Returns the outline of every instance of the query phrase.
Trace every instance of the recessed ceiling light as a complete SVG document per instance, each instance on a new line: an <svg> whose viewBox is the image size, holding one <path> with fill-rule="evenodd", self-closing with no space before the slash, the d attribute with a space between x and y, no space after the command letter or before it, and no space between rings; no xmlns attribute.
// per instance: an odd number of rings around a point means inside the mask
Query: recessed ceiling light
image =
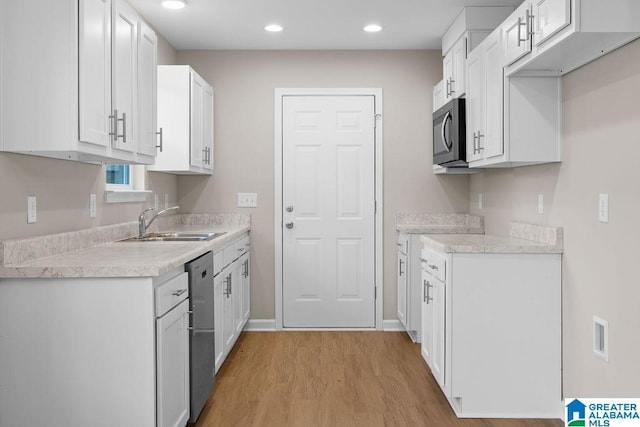
<svg viewBox="0 0 640 427"><path fill-rule="evenodd" d="M279 32L283 31L284 28L280 25L276 24L271 24L266 26L265 25L264 29L269 32Z"/></svg>
<svg viewBox="0 0 640 427"><path fill-rule="evenodd" d="M382 27L379 25L375 24L371 24L364 27L363 30L367 32L378 32L382 30Z"/></svg>
<svg viewBox="0 0 640 427"><path fill-rule="evenodd" d="M169 9L180 9L185 7L187 2L187 0L163 0L162 2L162 6Z"/></svg>

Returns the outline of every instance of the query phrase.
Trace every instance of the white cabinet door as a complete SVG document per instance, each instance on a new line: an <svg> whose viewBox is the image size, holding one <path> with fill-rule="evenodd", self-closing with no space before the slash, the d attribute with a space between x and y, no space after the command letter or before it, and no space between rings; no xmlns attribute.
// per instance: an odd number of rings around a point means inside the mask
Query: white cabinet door
<svg viewBox="0 0 640 427"><path fill-rule="evenodd" d="M214 317L215 339L215 372L217 373L224 360L224 312L226 293L226 273L223 271L218 274L214 279Z"/></svg>
<svg viewBox="0 0 640 427"><path fill-rule="evenodd" d="M189 323L188 316L189 302L185 300L162 317L156 320L157 350L156 356L157 368L157 427L173 427L184 426L188 420L190 411L189 392L189 348L188 331Z"/></svg>
<svg viewBox="0 0 640 427"><path fill-rule="evenodd" d="M433 89L433 112L437 111L441 107L444 105L444 88L445 80L442 80L436 84Z"/></svg>
<svg viewBox="0 0 640 427"><path fill-rule="evenodd" d="M112 103L115 119L114 127L116 135L114 147L126 151L133 152L137 151L137 85L137 30L138 16L123 0L115 0L113 19L112 70Z"/></svg>
<svg viewBox="0 0 640 427"><path fill-rule="evenodd" d="M453 54L451 50L443 59L443 69L444 91L444 99L445 103L453 98L451 91L451 81L453 78Z"/></svg>
<svg viewBox="0 0 640 427"><path fill-rule="evenodd" d="M203 92L202 117L202 143L204 154L203 164L202 166L205 171L213 171L213 150L214 138L213 115L214 95L212 87L207 84L205 84Z"/></svg>
<svg viewBox="0 0 640 427"><path fill-rule="evenodd" d="M407 288L408 284L407 275L407 257L398 250L397 260L398 258L397 283L397 316L399 321L400 321L406 330L407 327Z"/></svg>
<svg viewBox="0 0 640 427"><path fill-rule="evenodd" d="M511 16L504 21L501 27L504 37L504 44L503 44L505 65L510 65L528 53L532 51L531 22L531 1L525 1Z"/></svg>
<svg viewBox="0 0 640 427"><path fill-rule="evenodd" d="M111 0L79 0L79 47L79 137L80 141L106 147L110 144L111 112Z"/></svg>
<svg viewBox="0 0 640 427"><path fill-rule="evenodd" d="M450 87L451 98L457 98L463 96L466 92L466 66L467 38L466 36L457 41L452 50L453 71Z"/></svg>
<svg viewBox="0 0 640 427"><path fill-rule="evenodd" d="M423 269L421 275L422 291L421 295L422 299L422 332L421 353L426 363L430 366L431 364L433 341L433 329L434 325L433 318L433 299L430 293L430 288L427 292L427 285L431 276L425 271Z"/></svg>
<svg viewBox="0 0 640 427"><path fill-rule="evenodd" d="M500 155L504 153L503 134L503 75L502 56L500 40L501 31L494 31L482 44L484 60L484 106L485 110L484 115L484 131L480 136L478 144L481 149L481 153L484 158L488 158Z"/></svg>
<svg viewBox="0 0 640 427"><path fill-rule="evenodd" d="M534 43L537 47L559 31L567 26L571 23L571 9L570 11L571 0L533 0L533 15L535 20Z"/></svg>
<svg viewBox="0 0 640 427"><path fill-rule="evenodd" d="M222 330L223 338L224 358L229 353L235 341L235 329L234 306L232 294L233 290L233 279L234 275L232 269L226 269L223 273L225 274L222 310L223 314L223 326Z"/></svg>
<svg viewBox="0 0 640 427"><path fill-rule="evenodd" d="M141 21L138 28L138 80L137 84L138 92L138 152L153 157L156 153L157 106L157 37L151 28Z"/></svg>
<svg viewBox="0 0 640 427"><path fill-rule="evenodd" d="M243 319L243 265L239 258L232 265L232 285L231 289L232 293L234 320L234 342L238 338L244 326Z"/></svg>
<svg viewBox="0 0 640 427"><path fill-rule="evenodd" d="M482 155L478 140L478 134L484 134L485 110L485 82L484 56L481 46L470 53L467 62L468 79L466 101L466 128L467 160L468 162L481 159Z"/></svg>
<svg viewBox="0 0 640 427"><path fill-rule="evenodd" d="M242 273L242 309L243 327L249 319L250 315L250 254L246 253L241 259L243 268Z"/></svg>
<svg viewBox="0 0 640 427"><path fill-rule="evenodd" d="M427 293L427 298L432 298L432 307L433 313L432 322L432 347L430 368L434 377L442 388L445 389L445 349L446 329L445 316L446 288L444 283L436 279L432 276L427 280L426 289Z"/></svg>
<svg viewBox="0 0 640 427"><path fill-rule="evenodd" d="M190 90L191 96L191 103L190 108L191 112L190 123L191 134L190 141L190 166L197 168L202 168L205 156L204 151L206 147L203 146L204 138L203 132L204 128L203 126L204 114L203 110L204 94L206 83L200 76L191 71L191 86Z"/></svg>

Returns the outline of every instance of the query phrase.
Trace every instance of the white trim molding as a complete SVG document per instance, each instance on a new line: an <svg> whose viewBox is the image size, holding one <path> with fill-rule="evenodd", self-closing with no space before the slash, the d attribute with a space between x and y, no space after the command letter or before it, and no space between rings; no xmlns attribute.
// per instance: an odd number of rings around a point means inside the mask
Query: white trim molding
<svg viewBox="0 0 640 427"><path fill-rule="evenodd" d="M384 331L395 332L399 331L401 332L405 332L405 329L402 324L398 319L385 319L383 322L383 329Z"/></svg>
<svg viewBox="0 0 640 427"><path fill-rule="evenodd" d="M375 330L384 330L383 317L383 177L383 115L382 88L275 88L274 93L274 196L275 266L275 330L283 330L282 299L282 287L283 283L282 270L283 254L282 239L282 134L282 101L284 96L374 96L376 120L375 137L375 202L377 207L375 217L375 287L376 295L375 312Z"/></svg>
<svg viewBox="0 0 640 427"><path fill-rule="evenodd" d="M244 331L261 331L265 332L274 331L277 329L275 327L276 323L275 319L249 319L247 323L244 328Z"/></svg>

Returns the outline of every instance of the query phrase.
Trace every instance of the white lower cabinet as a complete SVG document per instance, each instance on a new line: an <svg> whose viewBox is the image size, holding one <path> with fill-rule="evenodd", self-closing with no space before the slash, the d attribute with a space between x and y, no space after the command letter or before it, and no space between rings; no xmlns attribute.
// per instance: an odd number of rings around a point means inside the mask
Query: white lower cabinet
<svg viewBox="0 0 640 427"><path fill-rule="evenodd" d="M157 347L156 351L157 375L157 427L180 427L185 426L189 418L190 403L189 398L189 346L188 329L189 325L188 312L189 306L186 300L156 321L156 340Z"/></svg>
<svg viewBox="0 0 640 427"><path fill-rule="evenodd" d="M420 249L422 245L419 234L398 233L398 239L397 290L397 317L408 334L413 341L419 343L421 342L421 311L422 307L421 300Z"/></svg>
<svg viewBox="0 0 640 427"><path fill-rule="evenodd" d="M561 254L515 254L443 253L426 246L422 253L422 320L423 335L421 352L431 371L458 417L507 418L560 418L562 413L561 374Z"/></svg>
<svg viewBox="0 0 640 427"><path fill-rule="evenodd" d="M250 312L248 301L250 284L249 279L249 237L245 236L221 249L214 254L214 281L215 303L214 311L215 335L215 372L219 370L241 333L249 318Z"/></svg>
<svg viewBox="0 0 640 427"><path fill-rule="evenodd" d="M96 427L128 426L145 427L168 426L184 427L189 416L188 299L188 274L180 267L159 277L111 278L0 279L0 422L1 426Z"/></svg>

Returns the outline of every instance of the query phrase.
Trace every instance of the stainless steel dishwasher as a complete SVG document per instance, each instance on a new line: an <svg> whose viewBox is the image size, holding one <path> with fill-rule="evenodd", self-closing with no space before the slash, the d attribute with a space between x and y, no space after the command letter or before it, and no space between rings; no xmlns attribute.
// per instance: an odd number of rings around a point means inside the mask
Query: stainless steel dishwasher
<svg viewBox="0 0 640 427"><path fill-rule="evenodd" d="M191 314L189 325L190 377L190 423L195 423L215 385L215 345L214 312L213 257L213 252L208 252L184 265L189 275L189 297Z"/></svg>

